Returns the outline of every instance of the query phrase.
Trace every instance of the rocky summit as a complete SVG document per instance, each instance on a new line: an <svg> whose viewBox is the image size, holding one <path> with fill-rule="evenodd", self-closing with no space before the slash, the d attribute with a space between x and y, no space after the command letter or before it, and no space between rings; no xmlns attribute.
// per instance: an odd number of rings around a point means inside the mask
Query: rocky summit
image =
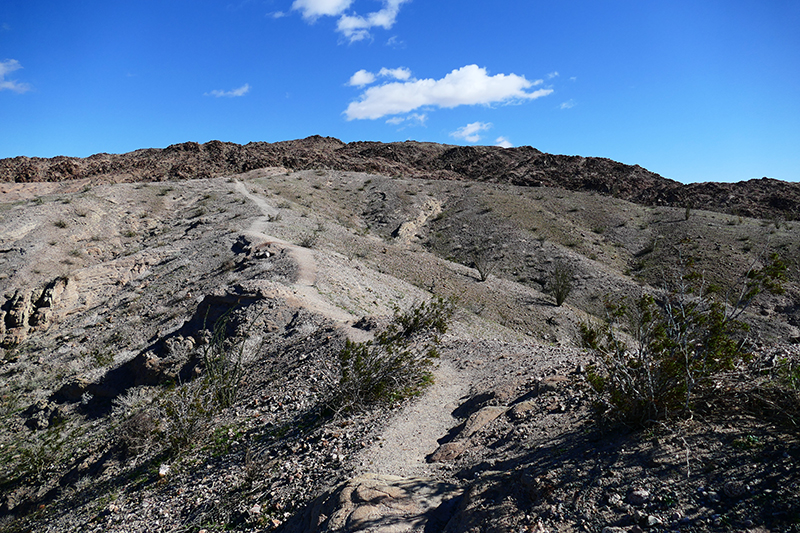
<svg viewBox="0 0 800 533"><path fill-rule="evenodd" d="M187 143L117 155L43 159L20 157L0 161L0 531L119 531L447 532L800 531L800 296L799 185L764 178L740 183L680 184L638 167L603 159L545 154L533 148L462 147L413 142L383 144L315 137L278 143Z"/></svg>

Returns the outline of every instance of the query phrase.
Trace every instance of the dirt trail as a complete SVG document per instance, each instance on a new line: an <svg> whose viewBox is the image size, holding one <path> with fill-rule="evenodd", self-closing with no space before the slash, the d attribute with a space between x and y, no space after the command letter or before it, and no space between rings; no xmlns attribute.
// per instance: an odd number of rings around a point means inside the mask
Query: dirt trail
<svg viewBox="0 0 800 533"><path fill-rule="evenodd" d="M409 404L389 423L376 443L362 451L356 461L361 467L363 472L411 477L429 477L437 467L427 463L426 458L438 448L437 440L445 436L458 422L451 414L459 404L459 400L469 392L470 382L466 373L457 370L447 359L442 359L434 372L435 382L422 396ZM295 286L296 295L302 299L304 305L345 325L349 336L361 337L365 333L348 326L356 317L330 304L321 297L314 286L318 267L312 251L266 234L270 216L275 216L279 211L263 199L249 192L244 184L237 180L235 184L236 190L258 206L263 215L253 222L246 232L250 236L275 244L291 252L299 267L299 276Z"/></svg>
<svg viewBox="0 0 800 533"><path fill-rule="evenodd" d="M243 182L235 180L235 188L239 193L256 204L262 212L262 216L257 218L244 233L253 238L272 244L289 251L298 266L298 277L293 287L292 296L300 301L303 307L326 316L339 324L351 340L356 341L368 340L371 335L350 325L359 318L334 305L321 296L315 286L317 277L317 264L312 250L302 247L267 234L269 219L278 213L278 209L270 205L263 199L249 192Z"/></svg>
<svg viewBox="0 0 800 533"><path fill-rule="evenodd" d="M360 453L356 463L360 465L362 472L409 477L431 477L438 466L427 463L426 457L435 451L439 445L437 441L459 422L451 414L459 405L459 400L469 392L470 386L469 376L464 372L457 370L449 360L442 359L434 372L435 382L423 395L403 408L386 427L378 441Z"/></svg>

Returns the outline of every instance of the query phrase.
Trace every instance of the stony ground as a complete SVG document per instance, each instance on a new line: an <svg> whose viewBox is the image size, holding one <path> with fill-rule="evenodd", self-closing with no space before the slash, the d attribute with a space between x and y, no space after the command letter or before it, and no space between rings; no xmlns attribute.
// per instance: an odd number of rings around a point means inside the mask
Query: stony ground
<svg viewBox="0 0 800 533"><path fill-rule="evenodd" d="M578 326L600 312L604 293L635 294L660 278L656 266L687 236L710 276L721 278L751 261L764 241L794 259L799 253L793 225L669 208L647 208L586 193L493 185L392 179L370 174L323 171L291 172L279 168L214 179L156 183L94 184L83 181L1 186L0 245L3 343L0 524L6 531L210 531L224 529L256 531L654 531L798 531L799 436L778 413L750 408L745 400L770 391L755 388L777 361L798 359L797 285L786 296L758 301L752 322L761 341L759 357L738 377L732 374L689 420L671 421L637 433L596 424L584 371L594 356L578 348ZM355 413L329 412L338 379L337 355L347 339L365 341L399 309L434 296L456 298L458 308L440 349L434 384L417 398ZM234 403L205 414L189 408L203 398L197 379L212 323L230 308L228 353L242 353ZM575 289L565 305L557 308L547 290L546 276L558 259L575 266ZM473 266L479 242L489 251L493 269L484 282Z"/></svg>

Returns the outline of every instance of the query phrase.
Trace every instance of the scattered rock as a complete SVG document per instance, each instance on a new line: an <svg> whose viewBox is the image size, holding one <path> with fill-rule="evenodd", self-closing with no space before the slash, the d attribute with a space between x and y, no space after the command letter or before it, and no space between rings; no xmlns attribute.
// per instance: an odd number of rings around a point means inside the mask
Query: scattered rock
<svg viewBox="0 0 800 533"><path fill-rule="evenodd" d="M643 488L637 488L629 492L627 498L627 502L631 504L631 505L640 506L650 500L651 496L650 492Z"/></svg>
<svg viewBox="0 0 800 533"><path fill-rule="evenodd" d="M467 442L462 440L444 443L432 454L426 459L431 463L443 463L452 461L462 454L467 447Z"/></svg>
<svg viewBox="0 0 800 533"><path fill-rule="evenodd" d="M284 525L283 531L287 533L308 533L342 531L380 533L401 533L426 530L433 531L441 530L453 513L455 500L461 493L460 489L452 485L429 479L366 474L352 479L314 501L304 512L297 515Z"/></svg>
<svg viewBox="0 0 800 533"><path fill-rule="evenodd" d="M491 406L487 406L472 414L466 421L463 429L459 434L459 439L465 439L470 437L492 422L498 417L508 411L508 407Z"/></svg>

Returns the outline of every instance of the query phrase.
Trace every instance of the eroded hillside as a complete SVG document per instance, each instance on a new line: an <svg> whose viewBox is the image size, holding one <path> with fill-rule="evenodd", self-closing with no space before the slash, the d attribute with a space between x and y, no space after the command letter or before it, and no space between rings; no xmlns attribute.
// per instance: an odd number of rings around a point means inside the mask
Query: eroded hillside
<svg viewBox="0 0 800 533"><path fill-rule="evenodd" d="M219 529L309 531L538 531L642 527L705 530L797 527L796 494L800 456L796 435L771 418L765 424L744 407L745 391L722 389L697 418L654 427L646 437L597 431L585 375L595 356L581 348L580 327L604 318L606 296L657 294L688 256L709 283L725 288L776 251L789 267L784 295L759 295L747 314L759 361L795 361L800 327L797 222L747 217L687 207L645 206L592 191L455 179L467 175L460 152L405 143L402 155L390 156L399 146L314 139L303 141L310 152L258 169L265 161L226 144L182 145L164 150L172 154L221 152L199 180L196 159L184 174L163 173L166 159L152 152L32 163L31 180L52 175L52 165L64 165L61 180L91 170L90 177L49 182L0 182L0 332L2 336L1 524L9 531L194 531ZM362 410L337 410L343 346L372 339L396 312L439 297L455 303L456 311L440 346L434 384L420 397ZM207 403L207 379L217 350L241 356L232 382L223 380L226 402ZM573 286L563 306L556 306L550 286L557 264L571 268ZM333 151L357 151L373 173L334 170ZM444 167L425 180L433 152ZM143 181L130 168L152 168Z"/></svg>

